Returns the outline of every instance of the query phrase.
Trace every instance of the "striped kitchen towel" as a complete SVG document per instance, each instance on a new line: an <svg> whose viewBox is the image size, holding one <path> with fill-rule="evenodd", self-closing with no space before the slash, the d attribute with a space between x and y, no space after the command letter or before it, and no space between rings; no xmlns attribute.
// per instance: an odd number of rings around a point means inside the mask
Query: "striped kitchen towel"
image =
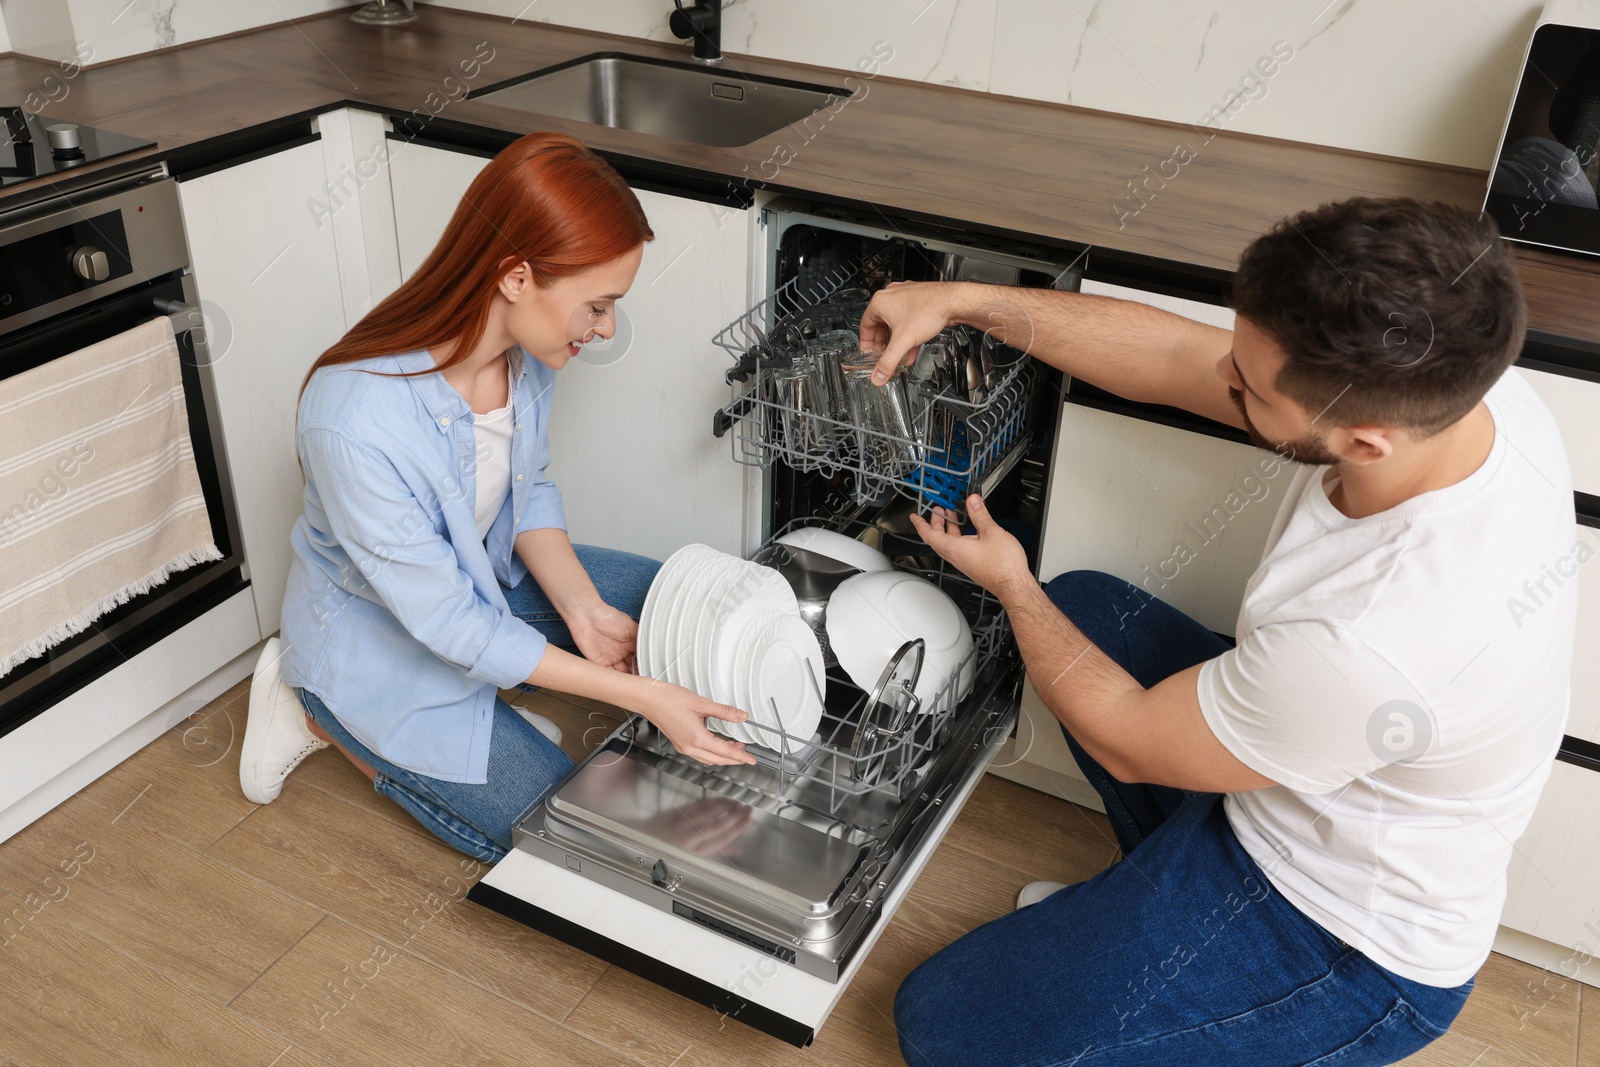
<svg viewBox="0 0 1600 1067"><path fill-rule="evenodd" d="M162 583L172 573L222 556L215 545L190 441L178 349L170 320L163 316L97 344L0 381L0 578L0 676L86 628L110 609Z"/></svg>

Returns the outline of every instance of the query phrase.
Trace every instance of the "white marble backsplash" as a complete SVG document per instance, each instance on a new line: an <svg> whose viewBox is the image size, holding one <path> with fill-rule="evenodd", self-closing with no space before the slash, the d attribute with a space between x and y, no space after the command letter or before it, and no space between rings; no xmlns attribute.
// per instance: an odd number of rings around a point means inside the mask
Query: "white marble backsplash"
<svg viewBox="0 0 1600 1067"><path fill-rule="evenodd" d="M1231 3L1170 0L1000 0L989 91L1182 122L1196 122L1235 90L1250 98L1227 125L1229 129L1376 153L1488 169L1520 67L1522 52L1542 5L1538 0L1255 0ZM1239 82L1281 41L1294 55L1259 90Z"/></svg>
<svg viewBox="0 0 1600 1067"><path fill-rule="evenodd" d="M1153 118L1195 123L1217 106L1245 97L1225 123L1228 129L1376 153L1488 169L1526 43L1542 4L1539 0L807 0L729 0L725 12L724 47L729 51L848 69L880 39L896 50L885 74ZM449 6L514 18L667 40L672 0L442 0ZM1270 78L1239 84L1279 42L1293 51Z"/></svg>
<svg viewBox="0 0 1600 1067"><path fill-rule="evenodd" d="M86 63L92 64L310 15L350 5L358 0L0 0L0 16L10 28L8 48L45 59L62 60L87 54Z"/></svg>
<svg viewBox="0 0 1600 1067"><path fill-rule="evenodd" d="M849 69L885 41L894 51L882 71L893 76L1172 121L1195 122L1223 107L1219 124L1238 131L1487 170L1541 0L725 0L724 48L730 52ZM359 0L0 0L0 47L58 60L87 45L93 63L347 6ZM667 23L673 0L440 0L448 6L511 18L671 41Z"/></svg>

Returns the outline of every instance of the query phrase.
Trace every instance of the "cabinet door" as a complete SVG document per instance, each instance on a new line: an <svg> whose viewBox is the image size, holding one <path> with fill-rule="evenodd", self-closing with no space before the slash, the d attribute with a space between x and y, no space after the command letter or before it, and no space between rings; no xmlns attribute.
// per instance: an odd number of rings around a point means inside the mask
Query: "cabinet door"
<svg viewBox="0 0 1600 1067"><path fill-rule="evenodd" d="M1528 381L1553 413L1569 458L1573 488L1580 493L1600 496L1600 421L1594 416L1600 409L1600 384L1583 378L1516 367L1512 373L1519 373ZM1572 707L1567 733L1600 744L1600 659L1592 651L1600 646L1600 531L1592 526L1578 526L1577 536L1594 554L1580 570L1580 604L1572 684Z"/></svg>
<svg viewBox="0 0 1600 1067"><path fill-rule="evenodd" d="M323 145L313 142L181 182L179 192L196 284L204 305L225 442L262 637L277 632L290 557L289 531L303 509L303 485L295 448L295 416L301 383L314 360L346 331L333 233L307 208L326 196Z"/></svg>
<svg viewBox="0 0 1600 1067"><path fill-rule="evenodd" d="M1526 833L1519 839L1507 873L1507 901L1500 924L1567 948L1584 947L1591 955L1600 941L1600 895L1595 889L1600 877L1600 773L1557 761Z"/></svg>
<svg viewBox="0 0 1600 1067"><path fill-rule="evenodd" d="M1572 678L1571 703L1567 734L1600 745L1600 656L1595 653L1600 647L1600 529L1580 524L1577 528L1576 540L1588 546L1592 554L1579 571L1579 603Z"/></svg>
<svg viewBox="0 0 1600 1067"><path fill-rule="evenodd" d="M1293 468L1262 449L1068 402L1064 406L1052 473L1040 567L1043 580L1072 569L1098 569L1131 581L1221 633L1232 634L1246 579L1254 570ZM1141 302L1231 330L1234 314L1226 308L1085 280L1081 291Z"/></svg>
<svg viewBox="0 0 1600 1067"><path fill-rule="evenodd" d="M1565 445L1571 466L1573 489L1587 494L1600 495L1600 421L1595 416L1600 410L1600 383L1581 378L1518 367L1514 369L1527 379L1554 415Z"/></svg>
<svg viewBox="0 0 1600 1067"><path fill-rule="evenodd" d="M1040 577L1045 580L1069 570L1096 569L1130 581L1218 632L1232 635L1247 579L1258 564L1271 525L1296 469L1266 450L1068 402L1064 407L1053 469L1043 545L1040 552Z"/></svg>
<svg viewBox="0 0 1600 1067"><path fill-rule="evenodd" d="M389 140L389 171L402 278L408 278L433 250L466 189L490 160L484 157L402 140Z"/></svg>
<svg viewBox="0 0 1600 1067"><path fill-rule="evenodd" d="M748 307L749 212L650 191L637 191L656 238L648 244L634 285L618 306L618 336L580 355L558 376L551 429L552 477L562 489L572 540L627 550L662 559L686 544L700 542L729 553L741 553L744 506L761 495L761 471L734 463L729 441L712 436L712 414L728 401L727 357L709 339Z"/></svg>
<svg viewBox="0 0 1600 1067"><path fill-rule="evenodd" d="M1067 402L1063 409L1052 470L1038 574L1044 581L1076 568L1104 571L1138 585L1218 632L1232 635L1246 580L1258 564L1270 527L1293 475L1293 468L1265 450L1206 435ZM1086 789L1052 715L1029 684L1025 689L1017 738L996 760L995 772L1098 807L1098 799ZM1137 300L1225 328L1233 327L1228 309L1088 281L1081 291Z"/></svg>
<svg viewBox="0 0 1600 1067"><path fill-rule="evenodd" d="M636 190L654 233L632 288L618 306L618 332L612 342L589 346L557 378L550 432L552 478L562 490L571 539L663 558L695 541L738 554L747 492L760 497L760 471L734 464L728 442L711 436L712 412L727 402L726 358L708 339L749 306L749 212L657 192ZM462 194L488 160L426 145L392 142L391 172L402 272L408 277L432 250Z"/></svg>

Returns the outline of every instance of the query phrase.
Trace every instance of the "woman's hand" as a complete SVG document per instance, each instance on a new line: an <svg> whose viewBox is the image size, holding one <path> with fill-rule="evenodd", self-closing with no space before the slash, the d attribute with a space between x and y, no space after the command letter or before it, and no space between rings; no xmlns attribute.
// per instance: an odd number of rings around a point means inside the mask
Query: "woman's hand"
<svg viewBox="0 0 1600 1067"><path fill-rule="evenodd" d="M702 697L683 687L631 674L623 674L554 646L547 645L535 670L527 677L527 684L589 698L644 715L664 733L679 752L704 763L718 765L756 763L741 743L713 734L705 725L707 717L742 723L748 718L744 711Z"/></svg>
<svg viewBox="0 0 1600 1067"><path fill-rule="evenodd" d="M586 660L625 673L632 673L637 646L638 624L625 613L601 601L597 605L568 623L576 646Z"/></svg>
<svg viewBox="0 0 1600 1067"><path fill-rule="evenodd" d="M744 722L748 717L746 713L728 705L719 704L680 686L653 680L646 680L643 698L631 709L645 716L663 732L681 754L710 765L755 764L755 757L746 751L744 745L711 732L704 723L707 718L717 718L733 722Z"/></svg>

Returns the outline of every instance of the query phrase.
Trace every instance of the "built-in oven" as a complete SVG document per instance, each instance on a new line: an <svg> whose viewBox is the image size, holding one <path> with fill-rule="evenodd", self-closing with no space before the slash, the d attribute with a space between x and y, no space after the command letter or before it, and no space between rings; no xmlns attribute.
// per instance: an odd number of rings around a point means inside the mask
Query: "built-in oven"
<svg viewBox="0 0 1600 1067"><path fill-rule="evenodd" d="M0 675L0 736L10 731L238 592L248 582L210 367L213 358L189 261L175 182L159 168L136 176L78 189L7 212L0 206L0 380L8 379L124 333L158 317L169 317L176 338L190 442L219 559L192 565L94 619L87 628ZM22 456L29 443L7 436L0 457ZM33 576L0 572L0 591L16 587Z"/></svg>
<svg viewBox="0 0 1600 1067"><path fill-rule="evenodd" d="M800 400L794 351L824 351L831 342L846 352L869 293L897 280L971 280L1032 287L1077 288L1079 255L1073 251L889 222L880 214L779 200L763 208L768 297L712 340L725 354L730 394L713 425L736 461L761 470L763 531L752 561L781 563L792 554L786 535L816 526L870 545L896 569L932 584L956 605L972 633L966 662L948 669L944 688L915 701L919 650L908 644L872 684L827 656L821 724L814 737L780 737L752 747L754 766L708 767L684 757L648 721L633 716L592 752L516 829L516 848L469 893L469 898L797 1045L808 1043L850 982L1015 724L1023 670L1007 619L995 599L934 556L915 534L908 515L937 504L961 511L968 491L983 492L993 514L1033 550L1040 543L1061 376L979 330L954 329L921 353L899 425L867 426L865 400L849 414Z"/></svg>

